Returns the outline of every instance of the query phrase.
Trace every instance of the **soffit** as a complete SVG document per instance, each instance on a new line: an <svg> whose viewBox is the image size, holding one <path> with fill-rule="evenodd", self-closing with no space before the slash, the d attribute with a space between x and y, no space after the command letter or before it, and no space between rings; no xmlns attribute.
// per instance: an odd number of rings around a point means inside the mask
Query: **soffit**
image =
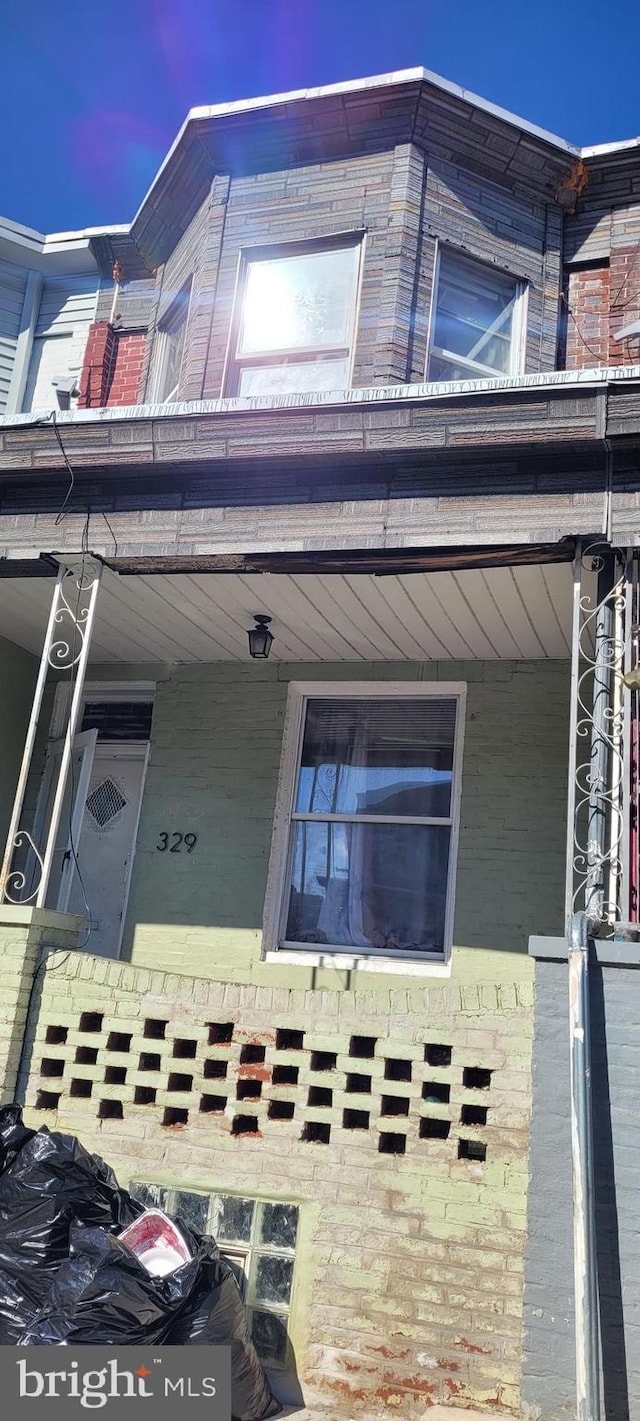
<svg viewBox="0 0 640 1421"><path fill-rule="evenodd" d="M246 633L256 612L271 614L274 639L271 662L332 662L566 658L570 650L572 569L568 564L377 577L363 574L228 574L119 576L106 572L98 603L91 658L94 663L151 663L248 662ZM50 578L3 579L0 603L0 634L39 656L54 584Z"/></svg>

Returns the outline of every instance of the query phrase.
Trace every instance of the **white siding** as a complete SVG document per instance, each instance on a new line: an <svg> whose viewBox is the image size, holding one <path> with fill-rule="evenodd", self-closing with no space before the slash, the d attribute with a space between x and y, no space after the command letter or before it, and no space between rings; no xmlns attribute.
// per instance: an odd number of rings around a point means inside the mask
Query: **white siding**
<svg viewBox="0 0 640 1421"><path fill-rule="evenodd" d="M94 320L97 299L98 285L97 277L91 275L48 279L44 281L36 330L36 336L42 336L63 331L67 333L88 325Z"/></svg>
<svg viewBox="0 0 640 1421"><path fill-rule="evenodd" d="M79 276L49 279L44 282L23 404L23 410L40 409L48 411L58 407L56 392L52 384L53 377L72 375L79 379L81 372L89 327L95 316L98 290L97 277Z"/></svg>
<svg viewBox="0 0 640 1421"><path fill-rule="evenodd" d="M14 365L17 341L19 335L26 284L26 273L19 268L0 262L0 414L4 413Z"/></svg>

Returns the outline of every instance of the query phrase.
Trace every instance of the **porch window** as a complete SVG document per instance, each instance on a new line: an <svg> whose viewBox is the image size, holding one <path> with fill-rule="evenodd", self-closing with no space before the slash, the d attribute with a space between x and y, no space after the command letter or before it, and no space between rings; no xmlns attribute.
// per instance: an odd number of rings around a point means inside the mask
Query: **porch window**
<svg viewBox="0 0 640 1421"><path fill-rule="evenodd" d="M521 369L522 312L524 300L524 287L509 276L446 249L440 252L437 267L428 376L430 380L465 380L517 374Z"/></svg>
<svg viewBox="0 0 640 1421"><path fill-rule="evenodd" d="M247 1310L253 1341L264 1365L284 1368L287 1364L289 1319L291 1311L294 1266L299 1218L298 1206L290 1203L260 1200L233 1195L207 1194L182 1190L171 1190L148 1184L132 1184L130 1193L147 1207L157 1207L183 1218L185 1223L200 1232L212 1235L232 1268Z"/></svg>
<svg viewBox="0 0 640 1421"><path fill-rule="evenodd" d="M155 351L155 377L153 389L153 400L159 403L169 402L177 398L178 389L183 358L190 293L190 282L181 291L170 307L167 314L158 326Z"/></svg>
<svg viewBox="0 0 640 1421"><path fill-rule="evenodd" d="M361 248L360 239L345 243L303 248L283 254L281 249L260 250L245 256L241 270L232 340L233 352L229 373L227 394L258 395L336 390L349 386Z"/></svg>
<svg viewBox="0 0 640 1421"><path fill-rule="evenodd" d="M402 686L390 694L377 685L373 695L343 691L302 696L298 750L292 767L279 945L287 948L316 945L343 952L442 958L451 942L452 894L459 781L461 687L440 694L432 688Z"/></svg>

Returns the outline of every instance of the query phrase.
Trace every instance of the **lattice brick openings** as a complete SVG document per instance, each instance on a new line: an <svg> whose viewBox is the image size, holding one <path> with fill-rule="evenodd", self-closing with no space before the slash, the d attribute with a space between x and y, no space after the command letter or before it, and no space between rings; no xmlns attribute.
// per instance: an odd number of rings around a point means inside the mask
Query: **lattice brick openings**
<svg viewBox="0 0 640 1421"><path fill-rule="evenodd" d="M231 1020L192 1024L189 1034L175 1034L175 1025L168 1016L142 1018L142 1045L132 1031L112 1030L103 1011L80 1012L72 1027L52 1023L46 1027L35 1104L37 1110L57 1109L63 1094L92 1100L97 1118L124 1119L132 1105L146 1107L159 1127L186 1126L192 1113L221 1118L233 1136L257 1135L292 1125L305 1143L328 1145L333 1136L355 1132L368 1136L373 1148L384 1154L405 1154L408 1142L423 1143L426 1151L436 1142L465 1159L485 1160L493 1115L499 1127L499 1108L494 1107L491 1092L494 1070L445 1042L394 1043L384 1036L351 1035L346 1052L339 1038L288 1025L257 1033Z"/></svg>
<svg viewBox="0 0 640 1421"><path fill-rule="evenodd" d="M497 953L502 981L474 985L465 979L474 962L471 951L455 958L453 979L343 991L271 986L269 966L257 966L262 983L210 981L61 952L52 954L44 977L27 1090L27 1122L73 1132L110 1162L124 1185L137 1179L159 1188L292 1205L300 1212L289 1329L310 1421L323 1421L327 1414L372 1420L396 1397L400 1421L410 1421L433 1402L518 1411L523 1259L525 1241L532 990L529 961Z"/></svg>

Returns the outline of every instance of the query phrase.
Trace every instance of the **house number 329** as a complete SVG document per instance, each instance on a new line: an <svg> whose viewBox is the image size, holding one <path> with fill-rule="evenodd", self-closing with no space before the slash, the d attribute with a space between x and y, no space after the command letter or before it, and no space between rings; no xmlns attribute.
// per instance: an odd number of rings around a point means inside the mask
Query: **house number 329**
<svg viewBox="0 0 640 1421"><path fill-rule="evenodd" d="M175 832L160 832L156 846L156 850L162 852L178 853L182 852L182 847L184 844L187 853L191 853L196 845L198 839L198 835L192 832L184 833Z"/></svg>

